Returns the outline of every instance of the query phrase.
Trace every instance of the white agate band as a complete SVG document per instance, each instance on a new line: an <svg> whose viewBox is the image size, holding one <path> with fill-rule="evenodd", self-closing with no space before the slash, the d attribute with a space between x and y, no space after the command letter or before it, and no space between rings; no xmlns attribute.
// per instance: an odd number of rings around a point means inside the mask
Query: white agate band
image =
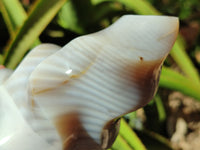
<svg viewBox="0 0 200 150"><path fill-rule="evenodd" d="M54 150L57 148L50 145L36 133L34 132L23 118L22 114L19 111L19 110L8 93L5 89L4 87L0 86L0 100L1 98L0 112L1 116L0 117L0 126L1 130L0 135L0 146L1 150L15 150L13 149L20 150L33 150L37 149L46 150Z"/></svg>
<svg viewBox="0 0 200 150"><path fill-rule="evenodd" d="M12 107L13 110L19 109L21 114L26 122L24 126L28 124L34 131L33 138L38 134L47 144L51 144L52 141L60 145L55 149L60 150L62 145L64 150L91 150L89 149L101 150L111 146L117 134L118 126L117 119L127 113L135 110L147 104L153 97L157 89L159 80L160 70L164 60L169 53L177 37L179 25L178 18L165 16L147 16L127 15L122 17L111 26L99 32L79 37L73 40L61 48L57 46L49 44L39 46L29 53L16 70L7 81L2 84L9 93L13 100L17 107ZM28 150L23 148L20 150Z"/></svg>

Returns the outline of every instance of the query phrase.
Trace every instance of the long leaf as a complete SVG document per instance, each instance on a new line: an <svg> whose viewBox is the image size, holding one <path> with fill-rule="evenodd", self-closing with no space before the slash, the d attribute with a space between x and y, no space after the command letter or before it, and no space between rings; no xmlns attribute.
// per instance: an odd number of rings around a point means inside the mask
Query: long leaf
<svg viewBox="0 0 200 150"><path fill-rule="evenodd" d="M162 87L169 88L170 89L179 91L189 96L196 98L198 100L200 100L200 85L199 83L192 80L184 76L177 72L176 72L169 68L163 67L161 74L160 80L159 84L161 88Z"/></svg>
<svg viewBox="0 0 200 150"><path fill-rule="evenodd" d="M157 96L156 94L154 98L155 102L155 105L156 103L158 113L159 121L162 122L166 120L166 116L167 116L163 103L161 98L157 93Z"/></svg>
<svg viewBox="0 0 200 150"><path fill-rule="evenodd" d="M137 13L143 15L147 15L145 14L152 15L161 15L161 13L152 6L148 1L144 0L92 0L92 3L96 5L106 1L120 2L119 3L123 4Z"/></svg>
<svg viewBox="0 0 200 150"><path fill-rule="evenodd" d="M171 142L166 138L160 134L149 130L145 128L142 130L137 132L138 136L142 139L146 146L148 150L173 150Z"/></svg>
<svg viewBox="0 0 200 150"><path fill-rule="evenodd" d="M130 8L135 12L142 15L161 15L161 13L152 6L148 1L144 0L115 0L123 4L129 8Z"/></svg>
<svg viewBox="0 0 200 150"><path fill-rule="evenodd" d="M127 142L134 150L146 150L146 148L145 147L136 134L129 126L125 121L124 119L121 119L120 131L119 132L120 134Z"/></svg>
<svg viewBox="0 0 200 150"><path fill-rule="evenodd" d="M68 29L72 31L77 33L82 34L85 32L84 29L84 28L79 22L79 20L77 14L78 13L74 7L73 8L73 4L72 1L68 1L68 2L64 4L64 5L61 9L58 14L58 18L57 20L60 26L61 26L66 29Z"/></svg>
<svg viewBox="0 0 200 150"><path fill-rule="evenodd" d="M67 0L38 0L35 4L35 5L29 15L28 18L23 25L16 35L16 38L13 39L5 51L4 58L4 64L7 68L11 68L12 69L16 67L27 51L31 46L40 34L54 17L58 11L66 1Z"/></svg>
<svg viewBox="0 0 200 150"><path fill-rule="evenodd" d="M0 55L0 64L2 64L3 61L3 56L2 55ZM1 65L0 66L1 66Z"/></svg>
<svg viewBox="0 0 200 150"><path fill-rule="evenodd" d="M121 135L118 135L118 136L112 147L112 150L135 150L131 148L126 141L126 140L123 139Z"/></svg>
<svg viewBox="0 0 200 150"><path fill-rule="evenodd" d="M194 68L196 67L194 67L192 62L189 57L185 51L184 47L181 43L180 39L178 37L178 39L175 44L170 54L171 54L171 55L182 70L187 76L196 82L200 83L199 76L197 69Z"/></svg>
<svg viewBox="0 0 200 150"><path fill-rule="evenodd" d="M3 15L4 21L5 19L6 24L11 36L11 39L14 39L16 34L16 31L22 26L24 22L27 18L27 15L24 9L21 4L18 0L0 0L0 8ZM40 44L40 43L39 39L36 39L36 40L32 46L33 47ZM2 65L3 61L3 55L2 57L2 61L0 62Z"/></svg>
<svg viewBox="0 0 200 150"><path fill-rule="evenodd" d="M15 35L17 28L18 28L23 25L24 22L27 17L27 15L21 4L18 0L0 0L0 9L2 13L4 19L9 31L10 35L13 36Z"/></svg>
<svg viewBox="0 0 200 150"><path fill-rule="evenodd" d="M84 3L80 3L80 1L74 0L73 1L69 1L66 3L65 4L59 12L58 14L57 21L59 25L66 29L70 30L79 34L85 34L92 31L91 28L95 26L95 27L99 26L98 22L104 18L109 16L110 14L119 13L123 9L116 5L112 2L106 2L93 5L90 2L86 1L82 2ZM87 11L84 9L87 8Z"/></svg>

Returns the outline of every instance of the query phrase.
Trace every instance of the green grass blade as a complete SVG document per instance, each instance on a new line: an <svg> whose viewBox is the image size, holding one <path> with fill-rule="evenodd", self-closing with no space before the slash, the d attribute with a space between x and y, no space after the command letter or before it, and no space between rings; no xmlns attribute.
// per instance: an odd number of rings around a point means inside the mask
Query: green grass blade
<svg viewBox="0 0 200 150"><path fill-rule="evenodd" d="M64 5L61 9L58 14L58 16L57 20L59 25L66 29L68 29L72 31L77 33L82 34L85 32L84 29L84 27L79 24L79 19L78 21L77 13L71 1L68 1L68 2L64 4Z"/></svg>
<svg viewBox="0 0 200 150"><path fill-rule="evenodd" d="M135 150L131 148L128 144L122 137L123 136L119 135L118 136L112 147L112 150Z"/></svg>
<svg viewBox="0 0 200 150"><path fill-rule="evenodd" d="M27 17L27 15L24 9L21 4L18 0L0 0L0 9L2 13L4 19L8 29L11 36L14 36L16 32L16 29L20 27L26 19Z"/></svg>
<svg viewBox="0 0 200 150"><path fill-rule="evenodd" d="M22 26L24 22L27 18L27 16L26 12L19 1L17 0L0 0L0 8L3 15L3 17L5 21L9 32L12 38L10 39L14 38L14 37L16 34L17 29L18 29ZM36 39L36 40L32 46L33 47L41 43L39 39ZM3 63L3 60L2 61Z"/></svg>
<svg viewBox="0 0 200 150"><path fill-rule="evenodd" d="M148 1L144 0L92 0L92 3L96 5L106 1L109 1L118 2L124 5L128 8L132 9L135 12L142 15L161 15L161 13L152 6Z"/></svg>
<svg viewBox="0 0 200 150"><path fill-rule="evenodd" d="M186 75L187 76L192 80L194 80L196 82L200 83L198 71L197 70L194 66L192 62L189 57L185 51L184 47L182 45L180 40L178 39L174 45L174 46L170 54L171 54L171 55L178 65Z"/></svg>
<svg viewBox="0 0 200 150"><path fill-rule="evenodd" d="M199 83L192 80L184 76L177 72L176 72L169 68L163 67L160 78L160 82L159 83L160 87L163 87L168 88L172 90L176 90L181 92L189 96L196 98L198 100L200 100L200 85Z"/></svg>
<svg viewBox="0 0 200 150"><path fill-rule="evenodd" d="M125 121L124 119L121 119L120 129L119 134L111 149L114 150L146 150L145 146L143 144L136 134L135 133L129 126Z"/></svg>
<svg viewBox="0 0 200 150"><path fill-rule="evenodd" d="M109 16L119 12L122 11L122 5L114 5L116 4L110 1L109 1L102 3L92 4L90 0L86 0L83 2L78 0L74 0L72 1L68 1L61 9L58 14L57 21L59 25L66 29L70 30L79 34L85 34L89 32L95 32L91 29L98 26L99 26L99 24L100 20L104 19Z"/></svg>
<svg viewBox="0 0 200 150"><path fill-rule="evenodd" d="M4 58L4 65L7 67L12 69L16 67L17 65L21 60L27 51L31 46L40 34L45 28L53 18L66 1L67 0L38 0L37 2L30 13L27 20L26 20L21 28L16 35L16 37L11 41L9 45L5 51Z"/></svg>
<svg viewBox="0 0 200 150"><path fill-rule="evenodd" d="M68 1L65 5L61 10L61 11L58 16L59 16L60 20L59 22L63 27L71 30L76 32L80 34L84 34L87 33L88 30L86 28L87 26L92 24L93 22L93 16L95 12L93 5L92 5L90 0L86 0L82 1L78 0L70 0L72 1Z"/></svg>
<svg viewBox="0 0 200 150"><path fill-rule="evenodd" d="M111 16L117 15L118 14L123 13L123 5L116 5L116 3L111 2L107 1L109 2L99 3L101 4L96 4L94 8L96 11L96 13L94 15L94 21L98 22L100 20L104 20L102 19L109 18Z"/></svg>
<svg viewBox="0 0 200 150"><path fill-rule="evenodd" d="M134 11L135 12L142 15L161 15L161 13L152 6L148 1L144 0L115 0L123 4Z"/></svg>
<svg viewBox="0 0 200 150"><path fill-rule="evenodd" d="M159 121L162 122L166 120L166 113L161 97L159 95L155 95L155 97L154 98L158 113Z"/></svg>
<svg viewBox="0 0 200 150"><path fill-rule="evenodd" d="M139 137L142 139L146 146L148 150L173 150L171 142L166 138L158 133L152 131L144 128L143 130L138 132Z"/></svg>
<svg viewBox="0 0 200 150"><path fill-rule="evenodd" d="M134 150L146 150L145 146L143 144L136 134L129 126L125 121L124 119L121 119L120 129L119 133L127 142Z"/></svg>
<svg viewBox="0 0 200 150"><path fill-rule="evenodd" d="M3 56L1 54L0 56L0 65L2 65L3 60Z"/></svg>

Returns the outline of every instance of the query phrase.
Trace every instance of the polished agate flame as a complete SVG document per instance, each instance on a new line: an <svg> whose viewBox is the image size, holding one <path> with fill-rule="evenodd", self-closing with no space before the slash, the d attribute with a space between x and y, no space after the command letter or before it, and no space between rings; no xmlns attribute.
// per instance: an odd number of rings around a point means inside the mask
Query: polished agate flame
<svg viewBox="0 0 200 150"><path fill-rule="evenodd" d="M99 32L76 38L62 48L52 44L43 44L33 49L24 59L17 69L13 72L7 69L0 69L0 133L0 150L101 150L110 147L114 141L118 133L120 117L145 105L152 99L157 89L161 67L176 39L179 26L179 22L176 17L162 16L147 16L125 15L109 27Z"/></svg>

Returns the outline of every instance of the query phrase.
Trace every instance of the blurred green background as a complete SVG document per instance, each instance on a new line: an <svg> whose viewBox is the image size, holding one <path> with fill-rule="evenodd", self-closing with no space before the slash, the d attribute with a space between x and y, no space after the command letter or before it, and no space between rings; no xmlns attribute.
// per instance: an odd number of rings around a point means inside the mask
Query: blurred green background
<svg viewBox="0 0 200 150"><path fill-rule="evenodd" d="M0 0L0 63L4 65L8 68L15 69L16 67L31 48L41 43L53 43L62 46L78 36L98 31L110 25L121 16L125 14L154 15L166 15L179 17L180 21L180 33L176 42L170 54L164 64L161 74L158 92L154 98L147 106L125 116L121 123L120 133L111 149L114 150L168 150L173 149L194 150L198 150L200 146L200 111L200 82L199 78L200 64L200 36L199 32L200 26L200 4L199 0L115 0Z"/></svg>

